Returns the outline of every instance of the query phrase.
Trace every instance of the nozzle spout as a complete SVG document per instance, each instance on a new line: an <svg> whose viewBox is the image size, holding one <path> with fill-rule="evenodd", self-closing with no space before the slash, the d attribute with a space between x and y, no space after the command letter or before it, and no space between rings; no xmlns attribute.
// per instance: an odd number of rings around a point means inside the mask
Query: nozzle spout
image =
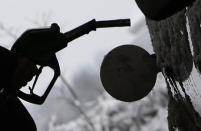
<svg viewBox="0 0 201 131"><path fill-rule="evenodd" d="M104 28L115 27L119 27L130 26L131 24L130 19L123 19L113 20L101 21L97 21L94 19L90 21L70 31L65 33L64 34L67 40L67 42L69 42L83 35L87 34L91 31L96 31L96 28Z"/></svg>

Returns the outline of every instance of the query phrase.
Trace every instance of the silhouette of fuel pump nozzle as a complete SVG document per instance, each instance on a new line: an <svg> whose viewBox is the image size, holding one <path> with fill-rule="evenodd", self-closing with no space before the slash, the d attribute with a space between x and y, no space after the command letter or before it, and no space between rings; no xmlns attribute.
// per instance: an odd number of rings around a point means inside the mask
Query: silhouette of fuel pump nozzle
<svg viewBox="0 0 201 131"><path fill-rule="evenodd" d="M26 57L34 62L35 64L40 66L32 87L30 87L30 94L25 93L19 90L18 90L17 94L18 96L26 101L36 104L41 104L45 101L53 86L60 74L60 69L58 61L55 54L59 51L65 48L69 42L83 35L87 34L91 31L95 31L97 28L101 28L118 27L130 26L130 19L108 20L110 21L97 21L94 19L70 31L65 33L61 33L60 31L60 27L55 23L52 24L50 28L35 29L31 29L24 32L19 39L17 39L13 46L12 45L11 51L15 52L21 55ZM42 69L47 66L54 70L54 75L46 90L42 96L36 95L33 91L38 78L41 73Z"/></svg>

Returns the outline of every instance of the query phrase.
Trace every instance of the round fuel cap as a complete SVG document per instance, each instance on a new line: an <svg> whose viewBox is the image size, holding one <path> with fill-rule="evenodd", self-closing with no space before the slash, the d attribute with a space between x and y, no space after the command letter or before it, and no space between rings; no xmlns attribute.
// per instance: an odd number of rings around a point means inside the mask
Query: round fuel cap
<svg viewBox="0 0 201 131"><path fill-rule="evenodd" d="M155 84L157 73L156 59L145 50L137 46L133 45L122 45L124 46L120 46L113 49L105 56L101 66L100 73L101 80L104 88L111 96L117 99L122 101L129 102L136 101L144 97L151 91Z"/></svg>

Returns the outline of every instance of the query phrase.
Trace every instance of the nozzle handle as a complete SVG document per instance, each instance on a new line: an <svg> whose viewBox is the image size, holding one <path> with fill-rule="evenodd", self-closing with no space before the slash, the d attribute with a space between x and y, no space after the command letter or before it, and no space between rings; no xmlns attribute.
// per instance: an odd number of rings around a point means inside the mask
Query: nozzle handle
<svg viewBox="0 0 201 131"><path fill-rule="evenodd" d="M17 96L26 101L34 104L38 104L40 105L44 103L46 99L54 85L57 79L60 75L60 69L58 61L55 54L53 55L52 55L50 59L47 61L46 65L41 65L44 66L48 66L53 69L54 73L54 75L52 79L47 88L42 96L38 96L38 95L33 93L33 89L34 87L31 88L30 93L30 94L25 93L20 90L17 91ZM37 79L36 80L37 82Z"/></svg>

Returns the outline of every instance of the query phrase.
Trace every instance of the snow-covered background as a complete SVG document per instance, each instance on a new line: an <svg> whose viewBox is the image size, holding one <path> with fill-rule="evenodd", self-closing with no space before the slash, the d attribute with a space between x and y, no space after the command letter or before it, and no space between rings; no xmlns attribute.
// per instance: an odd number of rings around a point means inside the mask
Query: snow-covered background
<svg viewBox="0 0 201 131"><path fill-rule="evenodd" d="M100 29L82 37L70 43L67 48L61 51L57 54L61 68L63 79L59 79L48 97L46 102L42 105L34 105L23 101L25 105L33 117L35 121L39 131L149 131L167 131L167 93L163 76L159 74L154 90L146 97L138 102L126 103L118 101L108 95L104 90L100 81L99 73L101 63L105 54L113 48L120 45L129 44L134 44L142 47L150 53L153 53L148 31L145 22L144 17L136 5L134 0L75 0L20 0L16 1L10 0L6 1L1 1L0 8L0 42L3 47L10 48L15 40L27 29L49 26L51 23L55 22L59 24L62 32L68 31L92 19L103 20L131 18L132 27ZM36 88L36 93L42 94L49 74L45 74L40 83Z"/></svg>

